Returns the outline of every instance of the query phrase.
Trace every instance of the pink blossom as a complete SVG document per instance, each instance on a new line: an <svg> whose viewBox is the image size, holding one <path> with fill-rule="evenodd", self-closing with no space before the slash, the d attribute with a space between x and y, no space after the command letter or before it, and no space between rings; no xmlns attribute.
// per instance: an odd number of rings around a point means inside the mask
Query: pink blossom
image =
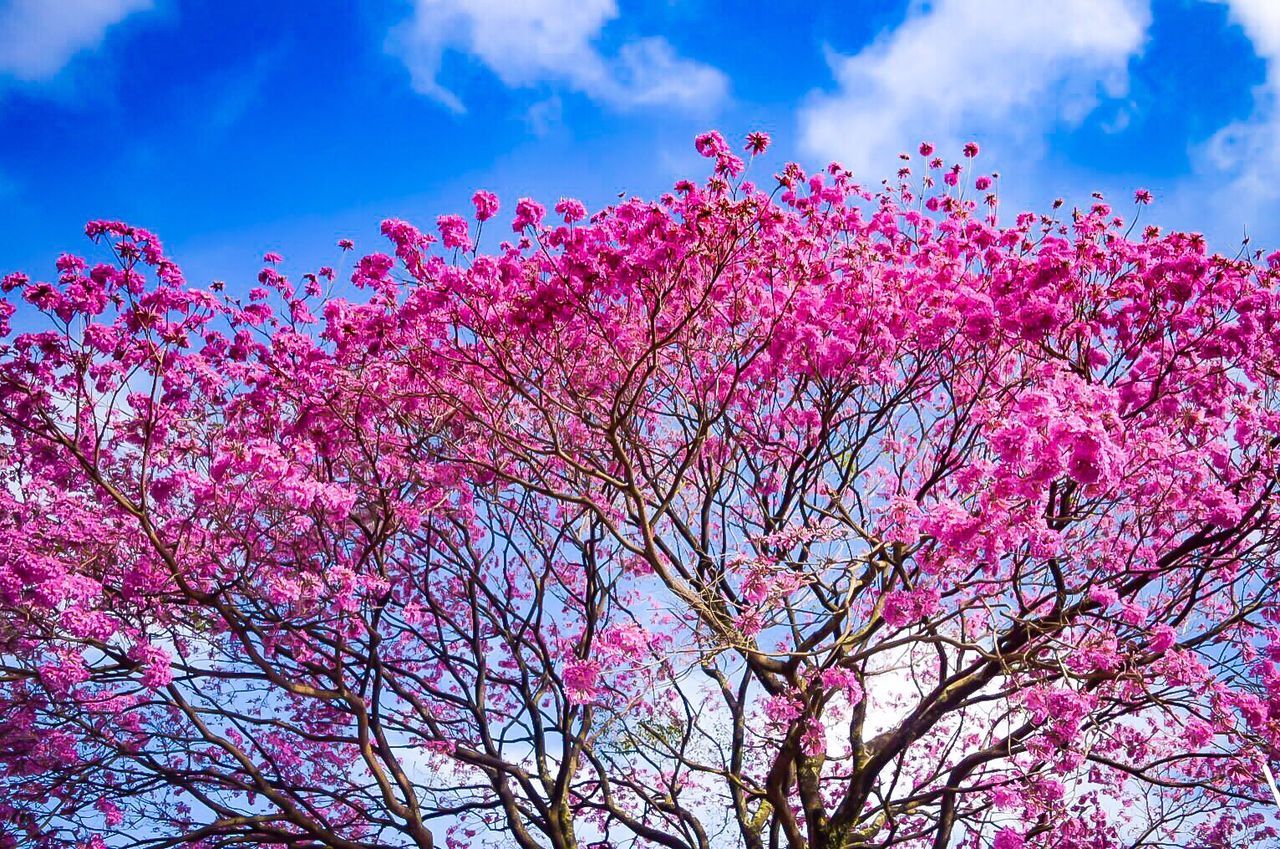
<svg viewBox="0 0 1280 849"><path fill-rule="evenodd" d="M562 216L565 223L572 223L583 220L586 216L586 208L580 201L569 198L563 198L555 205L555 211Z"/></svg>
<svg viewBox="0 0 1280 849"><path fill-rule="evenodd" d="M590 660L580 660L576 659L566 664L562 672L566 696L570 702L581 704L593 702L600 694L599 685L600 667L597 662Z"/></svg>
<svg viewBox="0 0 1280 849"><path fill-rule="evenodd" d="M500 206L497 196L490 191L479 190L474 193L471 199L476 211L475 215L478 222L484 222L494 217L499 210Z"/></svg>
<svg viewBox="0 0 1280 849"><path fill-rule="evenodd" d="M1148 643L1148 649L1157 655L1164 655L1177 641L1176 631L1170 626L1163 624L1158 624L1151 629L1151 636Z"/></svg>
<svg viewBox="0 0 1280 849"><path fill-rule="evenodd" d="M864 696L864 691L854 670L840 667L835 667L822 670L821 679L823 686L843 693L851 706L856 705L861 702Z"/></svg>
<svg viewBox="0 0 1280 849"><path fill-rule="evenodd" d="M764 626L764 621L761 612L753 609L740 614L734 621L735 626L744 637L752 639L759 635Z"/></svg>
<svg viewBox="0 0 1280 849"><path fill-rule="evenodd" d="M1114 589L1103 586L1095 586L1090 589L1088 595L1089 599L1104 608L1109 607L1117 602L1118 596Z"/></svg>
<svg viewBox="0 0 1280 849"><path fill-rule="evenodd" d="M730 150L722 135L717 131L710 131L698 135L695 140L695 147L702 156L709 158L716 158L728 154Z"/></svg>
<svg viewBox="0 0 1280 849"><path fill-rule="evenodd" d="M753 156L763 154L769 146L771 141L769 134L761 131L754 131L747 134L745 150L752 154Z"/></svg>
<svg viewBox="0 0 1280 849"><path fill-rule="evenodd" d="M882 611L882 615L886 623L895 628L904 627L915 623L935 612L939 603L940 597L937 588L924 588L911 591L896 590L885 594Z"/></svg>
<svg viewBox="0 0 1280 849"><path fill-rule="evenodd" d="M513 231L519 232L528 227L537 227L541 226L545 213L545 207L530 198L521 198L517 203L515 216L512 226Z"/></svg>
<svg viewBox="0 0 1280 849"><path fill-rule="evenodd" d="M1212 726L1202 720L1194 718L1187 721L1184 727L1184 736L1188 745L1195 749L1205 746L1212 741L1214 734Z"/></svg>
<svg viewBox="0 0 1280 849"><path fill-rule="evenodd" d="M1024 849L1026 844L1023 836L1020 832L1008 827L1000 829L996 834L992 845L992 849Z"/></svg>
<svg viewBox="0 0 1280 849"><path fill-rule="evenodd" d="M150 688L157 688L166 686L172 681L173 677L171 666L171 659L169 653L163 649L150 643L140 642L129 651L129 658L140 664L143 671L140 680L143 685Z"/></svg>
<svg viewBox="0 0 1280 849"><path fill-rule="evenodd" d="M437 218L437 228L441 236L442 244L447 248L468 251L473 250L473 244L468 233L468 226L466 220L457 215L442 215Z"/></svg>
<svg viewBox="0 0 1280 849"><path fill-rule="evenodd" d="M804 729L800 739L802 752L809 757L817 757L826 753L827 745L825 729L820 720L812 718L805 722Z"/></svg>
<svg viewBox="0 0 1280 849"><path fill-rule="evenodd" d="M108 799L102 797L95 805L95 809L102 813L104 824L111 828L120 825L124 820L123 814L115 803Z"/></svg>
<svg viewBox="0 0 1280 849"><path fill-rule="evenodd" d="M778 727L786 727L801 715L803 708L803 703L794 693L780 693L769 697L764 704L764 714L768 721Z"/></svg>
<svg viewBox="0 0 1280 849"><path fill-rule="evenodd" d="M1010 809L1018 806L1021 800L1020 794L1008 787L997 787L991 791L990 796L992 805L998 809Z"/></svg>

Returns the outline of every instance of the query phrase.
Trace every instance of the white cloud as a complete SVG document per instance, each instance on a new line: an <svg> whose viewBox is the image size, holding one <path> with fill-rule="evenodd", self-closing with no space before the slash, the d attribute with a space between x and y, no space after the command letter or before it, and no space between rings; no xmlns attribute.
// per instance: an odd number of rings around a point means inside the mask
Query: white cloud
<svg viewBox="0 0 1280 849"><path fill-rule="evenodd" d="M108 29L133 13L152 7L152 0L7 0L0 0L0 77L9 76L25 82L40 82L54 78L78 52L98 47Z"/></svg>
<svg viewBox="0 0 1280 849"><path fill-rule="evenodd" d="M814 96L800 113L802 141L812 153L837 159L865 177L889 175L895 154L921 140L932 140L951 158L966 138L1000 139L1033 146L1057 122L1078 123L1092 111L1101 96L1119 97L1127 90L1127 64L1143 47L1151 17L1147 0L1058 0L1043 3L1024 0L939 0L933 3L915 2L905 21L854 56L833 55L829 61L839 89Z"/></svg>
<svg viewBox="0 0 1280 849"><path fill-rule="evenodd" d="M1280 5L1272 0L1225 0L1230 18L1233 22L1241 26L1254 45L1256 53L1268 62L1267 80L1273 88L1280 82L1280 69L1276 65L1276 59L1280 58Z"/></svg>
<svg viewBox="0 0 1280 849"><path fill-rule="evenodd" d="M393 31L388 48L408 66L415 89L460 113L465 108L459 96L439 82L442 58L450 49L467 53L490 70L508 87L529 87L544 83L561 83L592 98L620 108L660 105L692 110L710 107L726 96L728 80L718 69L679 56L668 41L658 36L626 41L613 56L605 56L595 44L606 24L620 16L615 0L415 0L413 15Z"/></svg>
<svg viewBox="0 0 1280 849"><path fill-rule="evenodd" d="M1248 119L1231 123L1221 128L1201 147L1193 151L1193 159L1216 187L1213 191L1214 199L1231 217L1258 220L1266 206L1280 199L1280 4L1272 0L1225 0L1230 21L1240 27L1252 43L1255 52L1266 64L1266 80L1254 90L1254 111Z"/></svg>

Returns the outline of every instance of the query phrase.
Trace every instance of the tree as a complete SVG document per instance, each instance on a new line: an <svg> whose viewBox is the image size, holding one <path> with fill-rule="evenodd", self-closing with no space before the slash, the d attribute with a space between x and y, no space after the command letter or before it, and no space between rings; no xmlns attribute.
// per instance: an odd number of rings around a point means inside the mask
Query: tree
<svg viewBox="0 0 1280 849"><path fill-rule="evenodd" d="M1023 214L1001 227L989 176L932 158L872 195L837 165L811 176L789 163L770 194L752 183L719 134L697 139L715 174L651 202L633 198L592 215L566 199L553 226L531 199L517 203L513 242L481 254L461 216L441 217L438 240L396 220L382 224L396 254L360 258L344 291L329 267L291 283L272 254L247 297L188 286L153 234L116 222L91 222L87 234L114 254L109 264L62 256L55 283L10 274L0 306L0 833L9 846L216 847L650 846L671 849L1231 846L1274 842L1280 705L1276 492L1280 444L1280 258L1210 256L1201 237L1126 224L1101 200L1064 218ZM477 238L499 203L484 191L476 195ZM768 137L750 136L753 162Z"/></svg>

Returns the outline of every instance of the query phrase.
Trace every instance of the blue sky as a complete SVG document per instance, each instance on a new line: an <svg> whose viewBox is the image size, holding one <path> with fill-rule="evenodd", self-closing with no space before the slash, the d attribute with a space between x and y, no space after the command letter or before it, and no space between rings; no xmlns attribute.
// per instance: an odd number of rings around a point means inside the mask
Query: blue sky
<svg viewBox="0 0 1280 849"><path fill-rule="evenodd" d="M1005 208L1045 208L1058 195L1084 204L1093 189L1125 204L1135 188L1149 187L1158 199L1147 220L1207 233L1215 249L1234 254L1246 229L1259 248L1280 245L1280 0L976 0L723 3L710 0L311 0L0 0L0 269L50 273L60 250L90 250L81 230L87 218L121 218L156 231L192 281L250 279L264 250L279 250L295 269L334 262L336 238L351 235L362 249L380 248L376 225L384 216L404 217L427 229L441 212L466 211L472 189L498 191L509 213L517 196L577 196L594 207L626 194L655 195L680 177L706 173L691 144L694 133L714 126L732 137L763 128L776 139L765 168L794 158L811 169L836 158L872 185L897 168L896 154L927 138L954 156L965 139L982 143L981 167L1001 172Z"/></svg>

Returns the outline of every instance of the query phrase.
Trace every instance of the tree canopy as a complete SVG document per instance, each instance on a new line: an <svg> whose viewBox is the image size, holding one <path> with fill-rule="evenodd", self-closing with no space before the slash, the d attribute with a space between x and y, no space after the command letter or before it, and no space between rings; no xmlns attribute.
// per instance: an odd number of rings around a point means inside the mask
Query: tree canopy
<svg viewBox="0 0 1280 849"><path fill-rule="evenodd" d="M716 132L696 140L715 172L652 200L633 198L589 215L581 202L517 202L508 243L479 250L500 201L480 191L472 219L442 215L432 236L396 219L382 224L395 254L369 253L341 275L327 267L290 279L270 254L253 290L189 285L152 233L115 221L86 229L109 262L62 255L52 281L4 277L0 335L0 847L437 847L742 849L1231 847L1275 840L1280 702L1276 491L1280 457L1280 258L1212 256L1201 238L1124 220L1099 196L1089 208L1003 216L972 144L949 166L927 145L874 192L837 165L810 175L794 164L754 177ZM746 148L755 171L769 139L752 133Z"/></svg>

